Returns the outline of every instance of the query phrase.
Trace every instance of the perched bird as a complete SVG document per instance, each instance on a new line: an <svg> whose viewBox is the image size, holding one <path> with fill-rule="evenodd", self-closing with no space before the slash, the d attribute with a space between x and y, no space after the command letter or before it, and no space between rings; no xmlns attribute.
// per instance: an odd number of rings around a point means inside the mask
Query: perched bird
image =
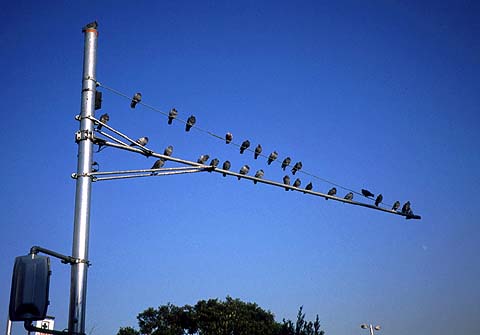
<svg viewBox="0 0 480 335"><path fill-rule="evenodd" d="M244 165L240 170L239 172L241 175L245 175L248 174L250 167L248 165ZM238 177L238 180L240 180L240 177Z"/></svg>
<svg viewBox="0 0 480 335"><path fill-rule="evenodd" d="M241 145L240 150L240 154L243 154L245 150L249 148L250 146L250 142L249 140L245 140Z"/></svg>
<svg viewBox="0 0 480 335"><path fill-rule="evenodd" d="M187 120L186 126L185 130L188 132L193 127L196 122L196 119L194 115L191 115Z"/></svg>
<svg viewBox="0 0 480 335"><path fill-rule="evenodd" d="M301 183L301 181L298 177L294 182L292 186L294 187L298 187L296 188L300 187ZM291 189L292 191L294 190L292 189Z"/></svg>
<svg viewBox="0 0 480 335"><path fill-rule="evenodd" d="M405 214L409 213L411 210L411 206L409 201L407 201L403 206L401 212Z"/></svg>
<svg viewBox="0 0 480 335"><path fill-rule="evenodd" d="M353 196L353 192L350 192L346 194L344 198L344 199L348 200L352 200L354 195Z"/></svg>
<svg viewBox="0 0 480 335"><path fill-rule="evenodd" d="M362 189L361 192L365 197L374 197L374 194L369 191L365 189Z"/></svg>
<svg viewBox="0 0 480 335"><path fill-rule="evenodd" d="M393 204L392 209L393 211L397 211L400 206L401 205L399 201L397 201Z"/></svg>
<svg viewBox="0 0 480 335"><path fill-rule="evenodd" d="M100 123L101 122L106 124L110 119L109 120L109 116L106 112L105 114L101 115L100 119ZM101 130L102 126L101 124L98 124L97 128L95 129L100 130Z"/></svg>
<svg viewBox="0 0 480 335"><path fill-rule="evenodd" d="M292 169L292 174L295 175L295 173L301 169L302 168L302 164L299 160L299 162L295 163L294 167Z"/></svg>
<svg viewBox="0 0 480 335"><path fill-rule="evenodd" d="M215 158L211 160L210 165L211 166L214 168L216 168L218 166L219 162L220 161L216 158Z"/></svg>
<svg viewBox="0 0 480 335"><path fill-rule="evenodd" d="M99 163L95 161L93 162L92 163L91 168L91 172L98 172L99 170Z"/></svg>
<svg viewBox="0 0 480 335"><path fill-rule="evenodd" d="M142 137L136 140L136 142L131 144L130 146L134 147L135 146L145 146L148 142L149 141L148 137L144 136L146 137Z"/></svg>
<svg viewBox="0 0 480 335"><path fill-rule="evenodd" d="M229 162L228 160L224 162L222 168L224 170L230 170L231 166L230 160ZM224 172L223 174L224 178L226 175Z"/></svg>
<svg viewBox="0 0 480 335"><path fill-rule="evenodd" d="M151 168L152 169L159 169L163 167L165 163L165 160L160 158L161 159L159 159L155 162ZM152 175L154 175L158 174L158 172L152 172Z"/></svg>
<svg viewBox="0 0 480 335"><path fill-rule="evenodd" d="M232 143L231 142L233 139L233 134L229 132L227 132L225 136L225 140L226 144Z"/></svg>
<svg viewBox="0 0 480 335"><path fill-rule="evenodd" d="M287 175L286 174L283 178L283 183L286 185L290 185L290 177ZM287 191L290 189L286 187L285 190Z"/></svg>
<svg viewBox="0 0 480 335"><path fill-rule="evenodd" d="M197 163L201 164L205 164L209 158L209 155L207 154L203 154L205 155L201 155L197 160Z"/></svg>
<svg viewBox="0 0 480 335"><path fill-rule="evenodd" d="M168 124L172 124L173 120L178 116L178 111L174 108L172 108L169 113L168 118Z"/></svg>
<svg viewBox="0 0 480 335"><path fill-rule="evenodd" d="M133 97L132 98L131 104L131 108L135 108L137 104L138 103L140 102L142 98L142 94L140 93L135 93Z"/></svg>
<svg viewBox="0 0 480 335"><path fill-rule="evenodd" d="M285 172L286 167L288 167L289 166L291 162L291 158L290 157L286 157L283 161L281 165L281 167Z"/></svg>
<svg viewBox="0 0 480 335"><path fill-rule="evenodd" d="M257 171L255 175L255 177L260 179L263 178L264 174L264 171L261 169ZM257 184L257 180L252 181L255 183L253 184Z"/></svg>
<svg viewBox="0 0 480 335"><path fill-rule="evenodd" d="M260 154L261 154L262 150L262 147L259 143L255 149L254 155L254 159L257 159Z"/></svg>
<svg viewBox="0 0 480 335"><path fill-rule="evenodd" d="M279 154L275 151L273 151L269 156L267 162L268 166L269 165L274 161L277 159L278 155Z"/></svg>
<svg viewBox="0 0 480 335"><path fill-rule="evenodd" d="M337 192L337 190L334 186L333 188L329 190L327 194L331 196L335 196ZM327 200L328 200L328 198L324 198Z"/></svg>
<svg viewBox="0 0 480 335"><path fill-rule="evenodd" d="M379 194L376 199L375 202L375 206L377 206L378 208L379 204L383 201L383 195L381 194Z"/></svg>
<svg viewBox="0 0 480 335"><path fill-rule="evenodd" d="M309 191L313 189L313 184L310 182L306 185L305 190L307 190ZM304 193L306 193L305 191Z"/></svg>
<svg viewBox="0 0 480 335"><path fill-rule="evenodd" d="M172 145L168 145L170 146L166 147L163 154L166 156L171 156L173 152L173 147Z"/></svg>

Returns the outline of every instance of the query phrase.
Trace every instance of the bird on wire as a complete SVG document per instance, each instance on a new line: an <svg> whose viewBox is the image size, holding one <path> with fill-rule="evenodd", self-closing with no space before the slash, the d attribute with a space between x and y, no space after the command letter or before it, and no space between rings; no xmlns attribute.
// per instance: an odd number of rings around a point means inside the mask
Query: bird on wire
<svg viewBox="0 0 480 335"><path fill-rule="evenodd" d="M375 195L368 190L364 189L362 189L361 192L363 196L367 197L371 197L373 198L374 196Z"/></svg>
<svg viewBox="0 0 480 335"><path fill-rule="evenodd" d="M255 175L255 177L260 179L263 178L264 174L264 171L261 169L257 171ZM254 184L257 184L257 180L253 180Z"/></svg>
<svg viewBox="0 0 480 335"><path fill-rule="evenodd" d="M337 192L337 189L334 187L330 189L327 194L331 196L335 196ZM327 200L328 200L328 198L324 198Z"/></svg>
<svg viewBox="0 0 480 335"><path fill-rule="evenodd" d="M278 153L275 151L273 151L269 156L267 162L268 166L269 165L278 158Z"/></svg>
<svg viewBox="0 0 480 335"><path fill-rule="evenodd" d="M142 94L140 93L135 93L133 97L132 98L130 106L133 110L134 109L138 103L142 100Z"/></svg>
<svg viewBox="0 0 480 335"><path fill-rule="evenodd" d="M144 146L148 143L149 139L146 135L145 137L142 137L136 140L135 143L130 144L130 146L134 147L135 146Z"/></svg>
<svg viewBox="0 0 480 335"><path fill-rule="evenodd" d="M222 169L225 170L230 170L231 166L231 165L230 161L226 160L223 164ZM226 177L226 174L224 173L222 173L223 177Z"/></svg>
<svg viewBox="0 0 480 335"><path fill-rule="evenodd" d="M379 194L376 199L375 202L375 206L377 206L378 207L383 200L383 195L381 194Z"/></svg>
<svg viewBox="0 0 480 335"><path fill-rule="evenodd" d="M105 124L110 120L108 113L106 113L102 115L101 114L100 121L101 122ZM102 129L102 124L98 124L97 128L95 129L100 130Z"/></svg>
<svg viewBox="0 0 480 335"><path fill-rule="evenodd" d="M393 212L394 211L397 211L400 207L401 203L400 205L400 201L395 201L395 202L392 207Z"/></svg>
<svg viewBox="0 0 480 335"><path fill-rule="evenodd" d="M300 187L301 183L301 181L298 177L294 182L292 186L294 187L298 187L296 188ZM294 190L292 189L291 189L292 191Z"/></svg>
<svg viewBox="0 0 480 335"><path fill-rule="evenodd" d="M310 191L313 189L313 185L312 182L310 182L306 185L305 190ZM305 191L304 193L306 193Z"/></svg>
<svg viewBox="0 0 480 335"><path fill-rule="evenodd" d="M249 148L250 146L250 141L248 140L246 140L242 142L240 149L240 154L243 154L245 150Z"/></svg>
<svg viewBox="0 0 480 335"><path fill-rule="evenodd" d="M300 162L295 163L294 167L292 169L292 174L295 175L295 173L301 169L302 167L302 162L298 161Z"/></svg>
<svg viewBox="0 0 480 335"><path fill-rule="evenodd" d="M169 125L172 124L173 120L177 118L178 114L178 111L174 108L172 108L169 113L168 118L168 123Z"/></svg>
<svg viewBox="0 0 480 335"><path fill-rule="evenodd" d="M189 132L191 128L195 125L196 121L196 117L193 115L191 115L187 120L186 126L185 129L186 132Z"/></svg>
<svg viewBox="0 0 480 335"><path fill-rule="evenodd" d="M211 166L214 168L216 168L217 167L219 163L219 159L215 158L211 160L210 165Z"/></svg>
<svg viewBox="0 0 480 335"><path fill-rule="evenodd" d="M205 164L209 158L209 155L208 154L204 154L202 155L197 159L197 163L201 164Z"/></svg>
<svg viewBox="0 0 480 335"><path fill-rule="evenodd" d="M344 198L344 199L349 200L351 200L349 201L353 200L353 192L350 192L346 194Z"/></svg>
<svg viewBox="0 0 480 335"><path fill-rule="evenodd" d="M173 152L173 147L172 145L168 145L170 146L166 147L163 154L166 156L171 156Z"/></svg>
<svg viewBox="0 0 480 335"><path fill-rule="evenodd" d="M411 208L411 206L410 201L407 201L403 206L401 212L404 214L408 214L410 212Z"/></svg>
<svg viewBox="0 0 480 335"><path fill-rule="evenodd" d="M152 169L159 169L163 167L165 163L165 160L161 158L156 161L155 162L151 168ZM152 172L152 175L156 175L159 173L157 172Z"/></svg>
<svg viewBox="0 0 480 335"><path fill-rule="evenodd" d="M286 174L283 178L283 183L286 185L290 185L290 177L287 175ZM286 187L285 186L285 190L287 191L290 189Z"/></svg>
<svg viewBox="0 0 480 335"><path fill-rule="evenodd" d="M239 172L242 175L247 175L250 169L251 168L247 165L246 165L242 166L242 167ZM238 180L242 179L240 178L242 177L238 176Z"/></svg>
<svg viewBox="0 0 480 335"><path fill-rule="evenodd" d="M283 161L281 165L281 167L285 172L286 167L288 167L289 166L291 162L291 158L290 157L286 157Z"/></svg>
<svg viewBox="0 0 480 335"><path fill-rule="evenodd" d="M262 150L262 147L259 143L255 149L254 154L254 159L257 159L260 154L261 154Z"/></svg>
<svg viewBox="0 0 480 335"><path fill-rule="evenodd" d="M228 144L232 142L233 138L233 134L229 132L227 132L225 136L225 140L226 144Z"/></svg>

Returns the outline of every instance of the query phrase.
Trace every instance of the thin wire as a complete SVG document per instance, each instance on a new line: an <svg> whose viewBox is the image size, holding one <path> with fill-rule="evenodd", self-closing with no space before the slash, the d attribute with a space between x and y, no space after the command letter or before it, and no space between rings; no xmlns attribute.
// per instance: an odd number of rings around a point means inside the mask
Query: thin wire
<svg viewBox="0 0 480 335"><path fill-rule="evenodd" d="M331 181L327 179L318 176L302 169L297 172L311 177L347 191L348 191L373 201L373 199L366 197L361 193L348 187L342 185ZM97 86L101 87L109 91L130 101L133 98L113 88L96 81ZM207 134L215 138L225 141L224 135L223 137L200 127L193 125L192 127L199 131ZM136 104L142 105L147 108L164 115L168 117L170 113L167 113L153 106L140 101ZM230 144L239 148L241 147L241 144L236 143L232 141ZM248 151L255 154L255 149L249 147L244 151ZM175 119L185 124L188 122L183 119L176 117ZM264 154L260 152L259 156L268 159L269 155ZM274 162L278 164L283 162L277 158ZM381 202L381 204L391 207L393 205Z"/></svg>

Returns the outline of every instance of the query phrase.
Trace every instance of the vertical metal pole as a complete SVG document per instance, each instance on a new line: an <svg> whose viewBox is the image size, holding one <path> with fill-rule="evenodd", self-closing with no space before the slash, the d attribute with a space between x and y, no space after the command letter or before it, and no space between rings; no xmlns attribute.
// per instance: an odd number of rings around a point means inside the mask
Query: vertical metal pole
<svg viewBox="0 0 480 335"><path fill-rule="evenodd" d="M7 322L6 333L6 335L11 335L12 322L8 316Z"/></svg>
<svg viewBox="0 0 480 335"><path fill-rule="evenodd" d="M78 157L75 202L72 256L80 260L78 263L72 265L71 270L70 302L68 328L69 332L79 334L85 334L86 292L87 285L88 255L91 191L91 179L84 174L90 173L93 159L93 123L87 116L94 116L96 83L96 58L98 31L96 22L87 25L83 28L84 38L84 56L81 101L80 128L76 135L76 139L78 143Z"/></svg>
<svg viewBox="0 0 480 335"><path fill-rule="evenodd" d="M374 331L373 326L374 325L370 324L370 335L374 335Z"/></svg>

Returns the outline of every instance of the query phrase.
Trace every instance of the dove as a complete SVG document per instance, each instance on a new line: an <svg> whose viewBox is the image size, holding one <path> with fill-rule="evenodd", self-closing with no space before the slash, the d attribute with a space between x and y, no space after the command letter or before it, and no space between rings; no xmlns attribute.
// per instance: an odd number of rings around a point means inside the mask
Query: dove
<svg viewBox="0 0 480 335"><path fill-rule="evenodd" d="M290 185L290 177L287 175L286 174L283 178L283 183L286 185ZM287 191L290 189L286 187L285 186L285 190Z"/></svg>
<svg viewBox="0 0 480 335"><path fill-rule="evenodd" d="M189 132L192 127L193 127L196 122L196 119L194 115L192 115L187 119L186 128L185 126L185 131Z"/></svg>
<svg viewBox="0 0 480 335"><path fill-rule="evenodd" d="M240 170L239 172L241 175L245 175L248 174L250 167L248 165L244 165ZM240 180L240 178L242 177L238 176L238 180Z"/></svg>
<svg viewBox="0 0 480 335"><path fill-rule="evenodd" d="M337 192L336 188L334 187L330 189L327 194L331 196L335 196ZM328 198L324 198L327 200L328 200Z"/></svg>
<svg viewBox="0 0 480 335"><path fill-rule="evenodd" d="M378 208L379 204L383 201L383 195L381 194L379 194L376 199L375 202L375 206L377 206Z"/></svg>
<svg viewBox="0 0 480 335"><path fill-rule="evenodd" d="M392 209L393 211L397 211L400 206L401 205L399 201L397 201L393 204Z"/></svg>
<svg viewBox="0 0 480 335"><path fill-rule="evenodd" d="M353 192L350 192L346 194L344 198L344 199L348 200L352 200L354 195L353 196Z"/></svg>
<svg viewBox="0 0 480 335"><path fill-rule="evenodd" d="M411 210L410 203L408 200L403 206L401 212L405 214L409 213Z"/></svg>
<svg viewBox="0 0 480 335"><path fill-rule="evenodd" d="M228 160L224 162L222 168L224 170L228 170L232 167L231 166L230 160L229 162ZM223 173L223 177L227 176L225 175L227 174Z"/></svg>
<svg viewBox="0 0 480 335"><path fill-rule="evenodd" d="M137 104L138 103L140 102L142 98L142 94L140 93L135 93L133 97L132 96L132 100L130 106L131 108L135 108Z"/></svg>
<svg viewBox="0 0 480 335"><path fill-rule="evenodd" d="M269 165L274 161L277 159L278 155L279 154L275 151L273 151L269 156L267 162L268 166Z"/></svg>
<svg viewBox="0 0 480 335"><path fill-rule="evenodd" d="M165 163L165 160L160 158L161 159L159 159L155 162L151 168L152 169L159 169L163 167ZM152 172L152 175L154 175L158 174L158 172Z"/></svg>
<svg viewBox="0 0 480 335"><path fill-rule="evenodd" d="M306 185L305 190L307 190L309 191L313 189L313 184L310 182ZM305 191L304 193L306 193Z"/></svg>
<svg viewBox="0 0 480 335"><path fill-rule="evenodd" d="M301 169L302 168L302 164L299 160L299 162L295 163L294 167L292 169L292 174L295 175L295 173Z"/></svg>
<svg viewBox="0 0 480 335"><path fill-rule="evenodd" d="M301 185L301 181L298 177L294 182L292 186L294 187L298 187L297 188ZM294 190L292 189L291 189L292 191Z"/></svg>
<svg viewBox="0 0 480 335"><path fill-rule="evenodd" d="M220 161L216 158L215 158L211 160L210 165L211 166L214 168L216 168L218 166L219 162Z"/></svg>
<svg viewBox="0 0 480 335"><path fill-rule="evenodd" d="M226 144L232 143L231 142L233 139L233 134L229 132L227 132L225 136L225 140Z"/></svg>
<svg viewBox="0 0 480 335"><path fill-rule="evenodd" d="M264 171L261 169L257 171L255 175L255 177L260 179L263 178L264 174ZM254 184L257 184L257 180L253 180Z"/></svg>
<svg viewBox="0 0 480 335"><path fill-rule="evenodd" d="M249 140L245 140L241 145L240 150L240 154L243 154L245 150L249 148L250 146L250 142Z"/></svg>
<svg viewBox="0 0 480 335"><path fill-rule="evenodd" d="M286 167L288 167L289 166L291 162L291 158L290 157L286 157L283 161L281 167L285 172Z"/></svg>
<svg viewBox="0 0 480 335"><path fill-rule="evenodd" d="M197 163L201 164L205 164L208 159L209 159L209 155L207 154L203 154L205 155L202 155L198 158Z"/></svg>
<svg viewBox="0 0 480 335"><path fill-rule="evenodd" d="M174 108L172 108L169 113L168 118L168 124L172 124L173 120L178 116L178 111Z"/></svg>
<svg viewBox="0 0 480 335"><path fill-rule="evenodd" d="M262 150L262 147L259 143L255 149L254 155L254 159L257 159L260 154L261 154Z"/></svg>
<svg viewBox="0 0 480 335"><path fill-rule="evenodd" d="M101 116L99 121L106 124L110 119L109 120L109 115L106 113L102 115ZM101 130L102 126L101 124L98 124L97 128L95 129L100 130Z"/></svg>
<svg viewBox="0 0 480 335"><path fill-rule="evenodd" d="M170 146L166 147L163 154L166 156L171 156L173 152L173 147L172 145L168 145Z"/></svg>
<svg viewBox="0 0 480 335"><path fill-rule="evenodd" d="M134 147L135 146L145 146L148 142L149 141L148 137L144 136L146 137L142 137L136 140L136 142L131 144L130 146Z"/></svg>
<svg viewBox="0 0 480 335"><path fill-rule="evenodd" d="M365 197L374 197L374 194L369 191L365 189L362 189L361 192Z"/></svg>

